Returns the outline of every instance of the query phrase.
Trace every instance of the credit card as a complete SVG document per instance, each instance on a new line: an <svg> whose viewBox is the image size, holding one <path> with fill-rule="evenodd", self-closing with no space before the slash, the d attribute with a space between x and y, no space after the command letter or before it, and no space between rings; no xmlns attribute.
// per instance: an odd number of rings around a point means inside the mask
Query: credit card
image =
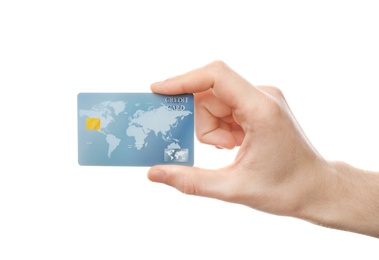
<svg viewBox="0 0 379 260"><path fill-rule="evenodd" d="M80 165L105 166L151 166L159 164L172 164L193 166L194 162L194 99L193 94L172 95L163 95L152 93L79 93L77 97L78 137L78 161Z"/></svg>

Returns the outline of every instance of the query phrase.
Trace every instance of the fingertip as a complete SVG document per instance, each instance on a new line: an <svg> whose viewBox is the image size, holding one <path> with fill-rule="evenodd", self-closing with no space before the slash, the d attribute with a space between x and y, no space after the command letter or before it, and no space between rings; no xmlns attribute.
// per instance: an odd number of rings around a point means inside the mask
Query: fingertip
<svg viewBox="0 0 379 260"><path fill-rule="evenodd" d="M153 168L150 169L148 173L148 178L150 181L163 183L165 181L167 174L163 170L159 169L157 169L153 167Z"/></svg>
<svg viewBox="0 0 379 260"><path fill-rule="evenodd" d="M151 91L156 92L158 91L156 90L160 88L158 87L165 81L157 81L159 82L152 83L150 86Z"/></svg>

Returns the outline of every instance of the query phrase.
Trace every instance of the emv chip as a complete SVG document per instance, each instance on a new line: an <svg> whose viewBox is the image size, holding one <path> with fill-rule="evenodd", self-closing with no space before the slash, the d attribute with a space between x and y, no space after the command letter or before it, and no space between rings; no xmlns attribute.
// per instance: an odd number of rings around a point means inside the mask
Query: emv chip
<svg viewBox="0 0 379 260"><path fill-rule="evenodd" d="M100 118L86 118L86 130L100 130Z"/></svg>

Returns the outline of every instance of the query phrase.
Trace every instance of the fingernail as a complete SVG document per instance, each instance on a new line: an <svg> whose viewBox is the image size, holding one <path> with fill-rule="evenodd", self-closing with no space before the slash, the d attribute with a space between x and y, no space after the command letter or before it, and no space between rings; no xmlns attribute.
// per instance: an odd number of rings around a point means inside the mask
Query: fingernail
<svg viewBox="0 0 379 260"><path fill-rule="evenodd" d="M162 171L157 170L155 171L151 171L153 172L149 173L149 179L154 182L164 182L164 181L166 177L166 173Z"/></svg>

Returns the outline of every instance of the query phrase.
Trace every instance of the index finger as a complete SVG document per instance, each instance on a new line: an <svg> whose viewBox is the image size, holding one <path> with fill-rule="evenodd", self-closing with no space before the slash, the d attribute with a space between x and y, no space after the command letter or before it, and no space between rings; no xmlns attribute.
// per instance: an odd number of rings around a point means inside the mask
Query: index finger
<svg viewBox="0 0 379 260"><path fill-rule="evenodd" d="M262 95L262 92L255 87L221 61L216 61L205 66L182 75L171 78L151 85L151 90L157 93L171 95L189 93L196 93L203 92L209 89L213 88L214 95L230 107L235 108L240 107L247 102L250 103L258 98Z"/></svg>

